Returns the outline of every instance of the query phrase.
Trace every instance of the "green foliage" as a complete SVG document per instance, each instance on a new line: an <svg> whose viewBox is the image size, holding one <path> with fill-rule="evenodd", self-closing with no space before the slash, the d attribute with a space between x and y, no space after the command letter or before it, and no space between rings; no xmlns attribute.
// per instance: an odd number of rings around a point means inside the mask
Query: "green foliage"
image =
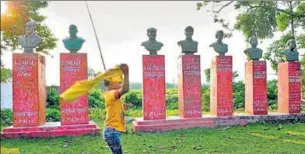
<svg viewBox="0 0 305 154"><path fill-rule="evenodd" d="M88 100L89 104L89 107L92 108L105 108L105 102L104 97L100 90L96 89L94 89L90 91L89 94Z"/></svg>
<svg viewBox="0 0 305 154"><path fill-rule="evenodd" d="M56 48L56 43L57 39L48 27L43 22L47 17L40 14L39 10L48 6L48 1L7 1L8 10L5 14L1 15L1 32L2 36L1 43L2 48L9 48L13 51L18 48L18 37L25 34L25 24L30 20L36 22L36 27L38 35L42 37L42 40L40 44L37 49L37 51L42 52L47 54L49 50Z"/></svg>
<svg viewBox="0 0 305 154"><path fill-rule="evenodd" d="M46 121L49 122L55 122L60 121L60 110L55 108L47 108L46 111Z"/></svg>
<svg viewBox="0 0 305 154"><path fill-rule="evenodd" d="M50 88L47 93L47 97L46 102L47 103L46 107L49 108L59 109L60 108L59 103L59 95L56 89L54 88Z"/></svg>
<svg viewBox="0 0 305 154"><path fill-rule="evenodd" d="M255 35L260 39L270 38L273 37L273 32L276 27L276 12L274 8L273 7L273 2L265 2L261 4L260 3L259 7L255 7L246 11L242 13L237 16L237 22L235 26L236 29L243 32L244 35L247 39L254 35ZM244 7L248 6L247 3Z"/></svg>
<svg viewBox="0 0 305 154"><path fill-rule="evenodd" d="M1 126L7 126L12 125L12 110L10 109L2 109L1 108L0 113Z"/></svg>
<svg viewBox="0 0 305 154"><path fill-rule="evenodd" d="M178 109L178 91L175 89L170 89L166 91L166 108L172 110Z"/></svg>
<svg viewBox="0 0 305 154"><path fill-rule="evenodd" d="M267 93L268 107L272 109L277 109L278 105L277 104L278 93L277 80L272 80L268 82L267 89Z"/></svg>
<svg viewBox="0 0 305 154"><path fill-rule="evenodd" d="M245 84L241 81L237 81L239 82L233 83L233 105L234 109L244 109L245 107Z"/></svg>
<svg viewBox="0 0 305 154"><path fill-rule="evenodd" d="M204 70L205 75L206 79L206 82L210 82L210 68L208 68Z"/></svg>
<svg viewBox="0 0 305 154"><path fill-rule="evenodd" d="M277 26L279 31L284 32L282 31L286 30L289 25L289 20L290 18L288 14L284 13L279 13L281 14L277 15L276 20Z"/></svg>
<svg viewBox="0 0 305 154"><path fill-rule="evenodd" d="M106 110L103 108L89 108L89 118L94 120L98 120L102 121L105 120L106 114Z"/></svg>
<svg viewBox="0 0 305 154"><path fill-rule="evenodd" d="M0 82L7 82L11 81L12 77L12 70L7 68L3 68L1 65L1 81Z"/></svg>
<svg viewBox="0 0 305 154"><path fill-rule="evenodd" d="M210 87L208 86L202 86L201 90L202 92L202 99L201 97L202 101L202 111L209 112L210 110Z"/></svg>
<svg viewBox="0 0 305 154"><path fill-rule="evenodd" d="M123 96L123 101L126 103L131 104L133 105L129 108L137 108L142 107L142 98L141 93L132 91Z"/></svg>

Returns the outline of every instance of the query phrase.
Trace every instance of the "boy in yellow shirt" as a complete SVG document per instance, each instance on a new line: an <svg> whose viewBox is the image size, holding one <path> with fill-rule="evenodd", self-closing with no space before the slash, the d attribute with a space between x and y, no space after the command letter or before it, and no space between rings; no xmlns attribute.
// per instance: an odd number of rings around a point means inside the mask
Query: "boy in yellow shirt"
<svg viewBox="0 0 305 154"><path fill-rule="evenodd" d="M126 132L125 114L125 110L127 110L129 106L129 105L125 104L120 100L121 96L128 92L129 90L129 70L127 65L126 64L122 64L121 63L120 68L123 72L124 78L123 83L119 82L112 82L105 80L104 79L104 84L106 88L105 95L106 116L105 125L104 129L103 134L104 139L110 148L113 154L122 154L121 137L121 133Z"/></svg>

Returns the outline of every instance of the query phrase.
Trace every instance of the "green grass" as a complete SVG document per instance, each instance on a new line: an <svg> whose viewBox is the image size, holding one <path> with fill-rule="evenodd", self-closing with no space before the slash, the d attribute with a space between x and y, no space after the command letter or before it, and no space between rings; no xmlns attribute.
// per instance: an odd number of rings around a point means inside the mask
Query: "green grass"
<svg viewBox="0 0 305 154"><path fill-rule="evenodd" d="M224 154L245 154L249 153L258 154L300 154L305 152L305 123L298 123L294 124L288 123L285 124L250 124L245 127L239 126L211 129L194 129L173 131L162 133L145 133L135 134L129 130L129 133L122 135L122 141L124 153L137 154L149 153L154 154L172 153L185 154ZM96 136L64 137L56 138L34 139L25 139L5 140L1 141L1 145L6 148L18 148L21 154L106 154L110 152L103 140L102 135ZM102 121L98 122L99 126L102 126ZM127 127L131 128L130 123Z"/></svg>

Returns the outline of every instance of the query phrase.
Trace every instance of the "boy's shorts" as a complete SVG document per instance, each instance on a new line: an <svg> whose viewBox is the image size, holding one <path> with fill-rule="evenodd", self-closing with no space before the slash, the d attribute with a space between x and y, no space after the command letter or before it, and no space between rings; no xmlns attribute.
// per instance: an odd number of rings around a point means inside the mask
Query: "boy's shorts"
<svg viewBox="0 0 305 154"><path fill-rule="evenodd" d="M105 127L103 133L104 140L105 140L107 144L110 148L112 152L112 154L122 154L123 152L122 153L121 140L121 132L117 131L114 129L109 127Z"/></svg>

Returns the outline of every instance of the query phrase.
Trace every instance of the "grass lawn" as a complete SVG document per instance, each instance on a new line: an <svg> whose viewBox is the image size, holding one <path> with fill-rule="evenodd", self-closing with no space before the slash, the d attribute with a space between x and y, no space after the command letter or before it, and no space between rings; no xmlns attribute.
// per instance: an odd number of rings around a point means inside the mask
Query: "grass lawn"
<svg viewBox="0 0 305 154"><path fill-rule="evenodd" d="M207 153L216 154L244 154L248 153L259 154L305 154L305 123L297 123L295 124L287 123L285 124L250 124L245 127L239 126L211 129L194 129L173 131L162 133L145 133L135 134L130 131L126 134L122 135L123 150L127 153L134 154L152 153L153 154L173 153L186 154L203 154ZM1 141L1 148L18 148L21 154L107 154L111 152L103 141L102 135L97 136L65 137L56 138L38 139L26 139L4 140ZM102 122L97 123L101 126Z"/></svg>

